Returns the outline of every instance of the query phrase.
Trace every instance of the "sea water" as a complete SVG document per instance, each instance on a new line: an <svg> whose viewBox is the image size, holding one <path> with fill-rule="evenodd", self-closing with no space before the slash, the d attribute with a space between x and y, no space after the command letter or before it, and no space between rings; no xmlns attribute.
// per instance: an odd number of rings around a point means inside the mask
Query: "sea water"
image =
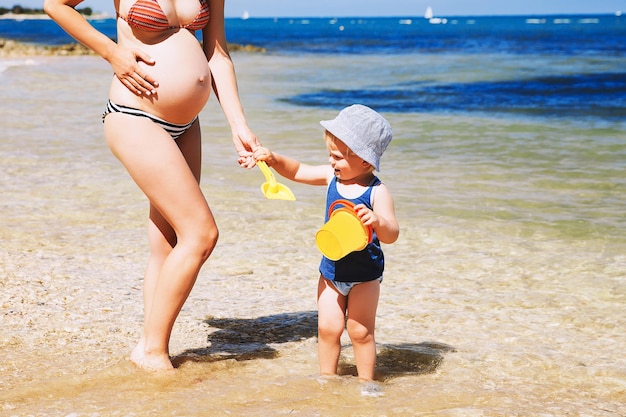
<svg viewBox="0 0 626 417"><path fill-rule="evenodd" d="M243 102L250 125L266 146L309 163L326 163L320 120L332 118L340 108L358 101L380 110L393 126L394 138L382 159L380 177L392 191L401 228L399 242L384 247L387 262L377 319L379 397L362 396L346 335L338 379L320 379L317 374L315 293L319 256L313 238L323 219L324 189L286 182L298 198L295 202L265 200L261 194L262 173L237 167L228 128L214 98L200 114L204 144L202 186L220 227L221 236L174 328L172 352L177 371L158 375L136 369L126 358L142 331L141 279L147 255L145 229L147 202L105 146L101 121L111 70L98 56L1 60L0 223L0 415L153 416L171 415L440 416L625 416L626 362L623 355L626 295L626 128L624 124L624 74L623 17L589 15L555 23L553 18L475 18L433 26L420 20L365 19L229 21L230 41L267 47L266 54L233 53Z"/></svg>

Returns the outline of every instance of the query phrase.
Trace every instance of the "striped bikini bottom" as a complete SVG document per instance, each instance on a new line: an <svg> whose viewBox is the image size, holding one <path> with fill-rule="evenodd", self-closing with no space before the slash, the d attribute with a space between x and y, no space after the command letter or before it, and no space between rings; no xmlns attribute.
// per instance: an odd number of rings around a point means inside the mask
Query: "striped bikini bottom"
<svg viewBox="0 0 626 417"><path fill-rule="evenodd" d="M135 116L148 118L149 119L164 129L175 140L184 134L192 125L198 117L196 116L191 122L184 124L177 124L168 122L162 119L142 110L117 104L109 100L107 103L105 110L102 117L103 121L108 114L116 112Z"/></svg>

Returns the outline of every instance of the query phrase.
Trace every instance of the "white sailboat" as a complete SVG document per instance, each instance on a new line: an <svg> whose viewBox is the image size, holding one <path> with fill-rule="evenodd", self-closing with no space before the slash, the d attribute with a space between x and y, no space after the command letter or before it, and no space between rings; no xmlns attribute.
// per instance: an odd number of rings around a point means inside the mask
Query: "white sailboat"
<svg viewBox="0 0 626 417"><path fill-rule="evenodd" d="M426 9L424 16L424 18L429 20L433 18L433 11L431 7L429 5Z"/></svg>
<svg viewBox="0 0 626 417"><path fill-rule="evenodd" d="M447 23L447 19L443 18L445 19L434 17L434 16L432 8L429 5L426 9L424 16L431 24L443 24Z"/></svg>
<svg viewBox="0 0 626 417"><path fill-rule="evenodd" d="M242 20L246 20L249 19L250 15L248 11L249 10L244 10L241 18Z"/></svg>

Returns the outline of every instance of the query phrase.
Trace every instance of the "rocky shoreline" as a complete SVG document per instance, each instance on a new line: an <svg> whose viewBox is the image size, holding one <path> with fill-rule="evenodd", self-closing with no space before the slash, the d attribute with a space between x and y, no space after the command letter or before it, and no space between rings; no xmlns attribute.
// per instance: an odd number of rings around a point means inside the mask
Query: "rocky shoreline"
<svg viewBox="0 0 626 417"><path fill-rule="evenodd" d="M0 38L0 57L7 57L12 58L38 56L57 56L96 55L91 50L78 43L74 43L54 46L50 45L34 44L26 43L4 38Z"/></svg>
<svg viewBox="0 0 626 417"><path fill-rule="evenodd" d="M67 56L96 55L93 51L78 43L72 43L60 45L53 45L35 44L20 42L15 40L4 38L0 38L0 58L14 58L38 56ZM236 51L253 52L265 52L265 48L259 47L252 45L229 44L229 50L232 52Z"/></svg>

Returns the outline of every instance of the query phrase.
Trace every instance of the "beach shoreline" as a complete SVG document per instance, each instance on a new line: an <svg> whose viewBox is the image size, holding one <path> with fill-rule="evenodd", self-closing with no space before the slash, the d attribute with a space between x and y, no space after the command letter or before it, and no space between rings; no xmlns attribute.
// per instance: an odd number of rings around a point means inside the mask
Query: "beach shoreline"
<svg viewBox="0 0 626 417"><path fill-rule="evenodd" d="M6 13L0 15L0 20L14 20L18 21L27 20L52 20L48 15L43 13L37 14L24 14ZM82 15L88 20L95 20L108 19L114 17L106 13L96 13L98 14L86 15Z"/></svg>
<svg viewBox="0 0 626 417"><path fill-rule="evenodd" d="M96 55L95 52L79 43L71 43L60 45L51 45L40 43L26 43L11 39L0 37L0 58L17 58L39 56L71 56ZM229 49L231 52L238 51L258 53L266 52L265 48L252 45L229 44Z"/></svg>
<svg viewBox="0 0 626 417"><path fill-rule="evenodd" d="M67 56L96 55L93 51L79 43L71 43L60 45L49 45L43 44L27 43L5 38L0 38L0 58L15 58L39 56Z"/></svg>
<svg viewBox="0 0 626 417"><path fill-rule="evenodd" d="M70 42L65 44L57 45L49 44L45 42L25 42L9 37L4 37L0 36L0 58L20 58L38 56L71 56L96 55L93 51L77 42ZM5 13L0 16L0 20L12 20L17 22L27 20L53 20L46 14L25 14ZM250 44L229 43L229 52L241 51L244 52L262 53L267 52L265 48ZM90 15L82 15L89 21L95 21L107 19L111 19L114 17L106 13L98 13Z"/></svg>

